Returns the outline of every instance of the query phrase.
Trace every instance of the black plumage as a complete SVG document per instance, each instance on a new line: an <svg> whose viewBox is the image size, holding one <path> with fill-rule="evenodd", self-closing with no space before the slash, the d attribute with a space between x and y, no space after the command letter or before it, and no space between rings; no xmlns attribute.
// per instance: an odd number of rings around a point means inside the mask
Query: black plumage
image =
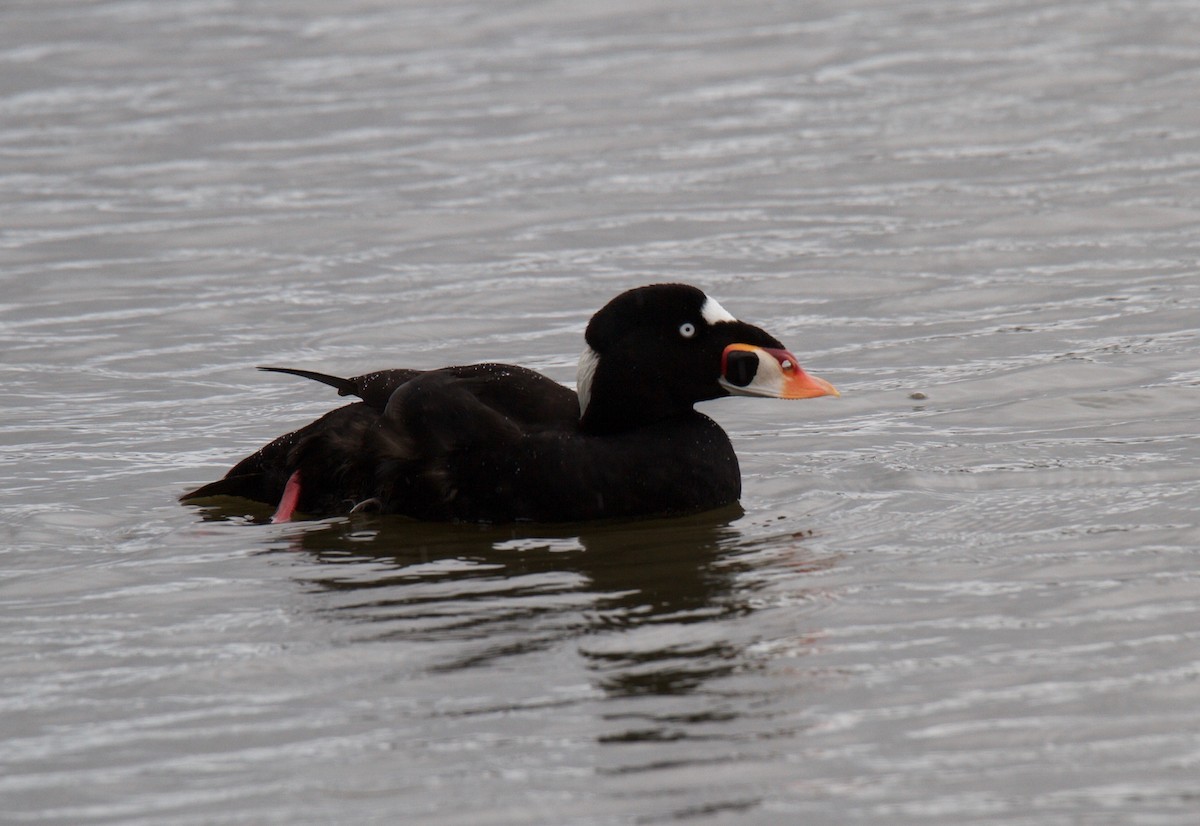
<svg viewBox="0 0 1200 826"><path fill-rule="evenodd" d="M333 410L307 426L280 437L238 463L223 478L184 494L183 500L232 495L281 506L277 518L288 519L294 511L318 516L373 509L425 520L506 521L572 521L698 511L736 502L742 489L738 463L728 437L715 422L692 408L696 402L734 393L789 395L772 387L754 387L754 368L747 379L746 357L776 366L761 372L782 375L788 368L781 343L760 329L737 321L698 289L682 285L657 285L624 292L594 316L586 331L588 349L580 363L580 394L534 371L511 365L488 363L429 370L387 369L347 379L293 368L261 368L317 380L361 401ZM792 397L837 393L827 384L794 367L809 388Z"/></svg>

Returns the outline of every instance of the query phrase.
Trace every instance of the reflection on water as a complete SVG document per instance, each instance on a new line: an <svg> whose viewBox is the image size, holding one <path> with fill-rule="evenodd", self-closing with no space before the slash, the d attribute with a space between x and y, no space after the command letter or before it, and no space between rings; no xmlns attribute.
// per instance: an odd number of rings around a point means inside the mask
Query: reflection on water
<svg viewBox="0 0 1200 826"><path fill-rule="evenodd" d="M574 644L599 685L609 696L687 694L713 679L755 666L737 644L687 633L686 626L746 616L754 611L753 591L736 582L748 569L746 540L733 523L743 515L740 506L683 518L575 526L515 526L437 525L387 518L330 522L296 535L292 548L322 562L323 569L304 579L321 595L321 616L360 627L356 639L453 642L456 655L432 666L445 671L502 665L502 661L569 642ZM613 644L614 638L637 644L626 649ZM660 629L660 634L637 635L638 629ZM606 639L601 645L588 644L598 634Z"/></svg>

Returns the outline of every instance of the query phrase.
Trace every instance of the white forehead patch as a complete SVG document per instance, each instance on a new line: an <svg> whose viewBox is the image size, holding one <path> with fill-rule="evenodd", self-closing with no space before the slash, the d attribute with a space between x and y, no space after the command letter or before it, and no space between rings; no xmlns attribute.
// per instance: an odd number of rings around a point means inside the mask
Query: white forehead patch
<svg viewBox="0 0 1200 826"><path fill-rule="evenodd" d="M701 309L702 318L710 325L720 322L729 322L736 321L736 318L721 306L716 300L711 297L706 296L706 300Z"/></svg>

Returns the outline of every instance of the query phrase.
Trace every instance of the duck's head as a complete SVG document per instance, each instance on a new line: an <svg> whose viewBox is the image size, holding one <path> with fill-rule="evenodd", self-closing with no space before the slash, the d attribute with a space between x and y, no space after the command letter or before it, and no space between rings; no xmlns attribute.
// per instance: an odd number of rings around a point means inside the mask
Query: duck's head
<svg viewBox="0 0 1200 826"><path fill-rule="evenodd" d="M596 432L618 431L687 413L696 402L731 395L744 395L796 399L839 394L829 382L806 374L795 357L775 338L758 327L737 320L714 299L693 286L666 284L635 288L616 297L592 317L585 334L587 347L580 359L577 382L583 428Z"/></svg>

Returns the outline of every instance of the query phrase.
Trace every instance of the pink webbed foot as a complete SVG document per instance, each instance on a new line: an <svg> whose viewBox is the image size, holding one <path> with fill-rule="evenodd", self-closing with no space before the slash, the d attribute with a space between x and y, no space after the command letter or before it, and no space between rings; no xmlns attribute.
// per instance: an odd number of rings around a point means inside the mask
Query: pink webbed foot
<svg viewBox="0 0 1200 826"><path fill-rule="evenodd" d="M301 472L297 470L292 473L287 482L276 511L271 518L271 523L281 523L290 521L295 513L301 493Z"/></svg>

